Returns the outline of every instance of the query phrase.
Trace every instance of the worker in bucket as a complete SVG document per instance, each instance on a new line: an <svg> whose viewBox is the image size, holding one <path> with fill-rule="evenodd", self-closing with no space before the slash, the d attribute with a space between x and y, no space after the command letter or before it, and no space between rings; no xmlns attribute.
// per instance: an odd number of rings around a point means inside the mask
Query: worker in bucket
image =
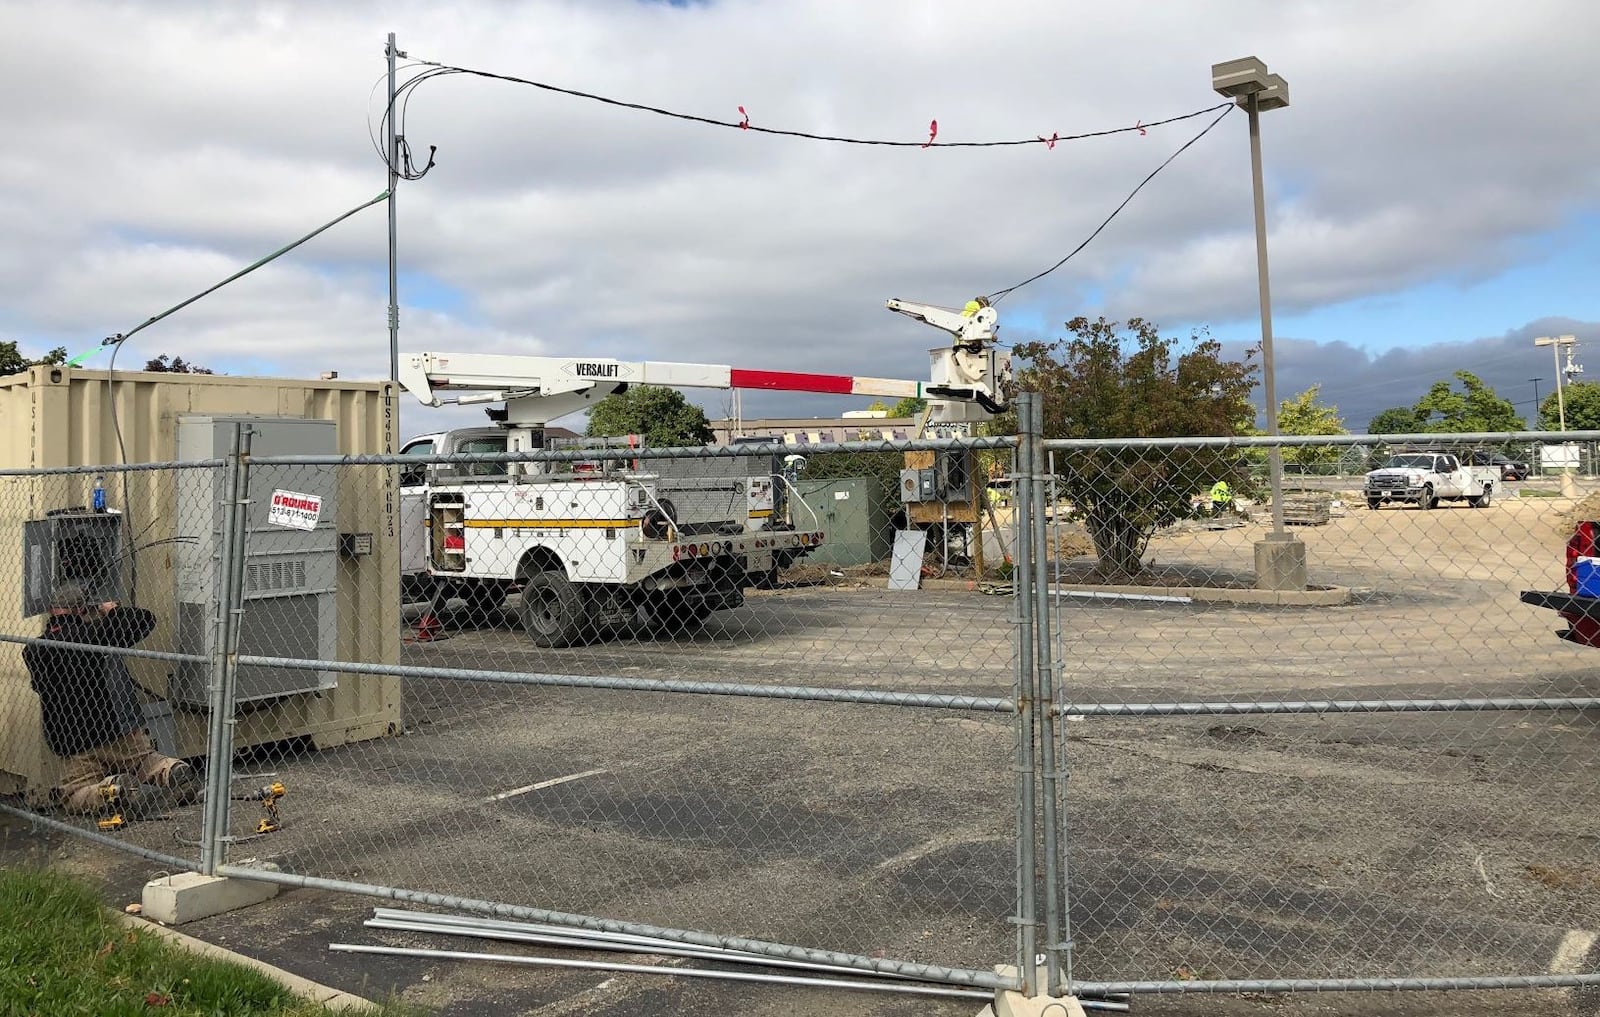
<svg viewBox="0 0 1600 1017"><path fill-rule="evenodd" d="M1219 479L1212 487L1210 492L1211 504L1211 513L1213 517L1220 517L1231 508L1233 497L1230 485L1224 480Z"/></svg>
<svg viewBox="0 0 1600 1017"><path fill-rule="evenodd" d="M49 641L131 649L155 628L155 617L147 610L119 606L116 602L91 603L80 585L67 583L56 587L40 641L22 650L33 688L40 698L45 739L52 751L66 760L63 782L49 793L48 801L70 812L90 814L115 811L130 818L150 815L170 806L192 804L200 796L201 777L188 763L158 753L146 728L135 685L121 654L50 646Z"/></svg>

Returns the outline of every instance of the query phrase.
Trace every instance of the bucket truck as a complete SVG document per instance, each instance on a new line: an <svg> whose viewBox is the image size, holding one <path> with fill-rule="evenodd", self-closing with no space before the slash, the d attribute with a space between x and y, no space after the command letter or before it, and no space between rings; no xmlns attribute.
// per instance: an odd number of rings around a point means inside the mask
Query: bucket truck
<svg viewBox="0 0 1600 1017"><path fill-rule="evenodd" d="M718 459L676 458L658 462L603 448L585 470L563 469L568 463L513 461L502 474L430 479L425 495L426 571L440 587L455 592L479 610L495 607L513 590L522 591L520 621L535 645L565 647L634 622L662 631L698 625L714 611L742 605L744 591L824 541L820 530L793 530L750 520L770 514L774 478L718 468ZM1000 409L1010 358L993 349L993 314L969 329L948 309L893 300L889 306L953 333L955 343L933 351L930 382L665 362L433 352L402 356L399 382L425 405L500 403L490 414L504 431L507 452L532 452L542 449L544 425L638 384L685 388L741 388L930 400L931 420L983 419Z"/></svg>

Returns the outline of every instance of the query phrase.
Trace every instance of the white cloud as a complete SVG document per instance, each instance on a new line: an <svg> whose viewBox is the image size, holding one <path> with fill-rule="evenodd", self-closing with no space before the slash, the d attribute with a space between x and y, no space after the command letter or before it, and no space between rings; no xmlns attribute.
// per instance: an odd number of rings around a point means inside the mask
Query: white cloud
<svg viewBox="0 0 1600 1017"><path fill-rule="evenodd" d="M384 171L366 135L384 34L392 27L411 56L500 71L714 117L733 118L742 103L759 125L877 137L918 138L936 116L942 140L1005 138L1123 126L1210 105L1209 64L1254 51L1290 79L1293 107L1263 117L1276 297L1287 311L1390 292L1416 283L1491 275L1525 258L1528 239L1600 204L1600 134L1589 121L1588 47L1600 32L1600 8L1559 2L1229 4L1043 5L1013 0L983 7L896 2L726 2L685 8L621 2L315 4L308 1L262 5L12 3L0 8L0 31L7 39L8 143L0 158L0 329L32 346L81 345L128 327L379 191ZM955 303L1034 273L1074 247L1143 177L1205 121L1043 149L930 151L833 146L687 124L459 75L422 84L410 105L407 133L418 156L439 145L437 169L399 192L402 268L461 296L465 307L405 311L404 348L532 349L918 376L938 335L881 310L887 296ZM1004 307L1051 321L1093 306L1164 322L1248 318L1256 307L1245 117L1235 113L1158 177L1084 254ZM387 360L383 212L377 208L138 337L138 349L244 369L383 373Z"/></svg>

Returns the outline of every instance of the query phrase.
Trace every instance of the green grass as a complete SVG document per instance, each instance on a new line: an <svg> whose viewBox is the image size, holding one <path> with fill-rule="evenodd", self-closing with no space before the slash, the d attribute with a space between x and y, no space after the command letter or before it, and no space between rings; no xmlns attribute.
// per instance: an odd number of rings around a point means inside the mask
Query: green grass
<svg viewBox="0 0 1600 1017"><path fill-rule="evenodd" d="M0 1015L44 1015L212 1017L255 1017L260 1014L287 1017L323 1017L333 1011L294 996L276 981L244 966L199 957L152 935L124 926L102 907L91 888L50 869L0 869ZM388 1017L418 1013L412 1008L381 1010Z"/></svg>
<svg viewBox="0 0 1600 1017"><path fill-rule="evenodd" d="M1526 498L1555 498L1561 496L1558 491L1524 488L1520 488L1517 493L1519 497Z"/></svg>

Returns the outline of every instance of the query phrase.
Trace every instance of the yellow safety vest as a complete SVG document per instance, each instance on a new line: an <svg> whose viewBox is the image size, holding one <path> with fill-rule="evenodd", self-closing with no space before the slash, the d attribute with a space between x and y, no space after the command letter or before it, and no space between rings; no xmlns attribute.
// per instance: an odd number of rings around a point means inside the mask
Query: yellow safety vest
<svg viewBox="0 0 1600 1017"><path fill-rule="evenodd" d="M1223 481L1218 481L1211 490L1211 501L1224 504L1231 502L1231 491L1228 485Z"/></svg>

